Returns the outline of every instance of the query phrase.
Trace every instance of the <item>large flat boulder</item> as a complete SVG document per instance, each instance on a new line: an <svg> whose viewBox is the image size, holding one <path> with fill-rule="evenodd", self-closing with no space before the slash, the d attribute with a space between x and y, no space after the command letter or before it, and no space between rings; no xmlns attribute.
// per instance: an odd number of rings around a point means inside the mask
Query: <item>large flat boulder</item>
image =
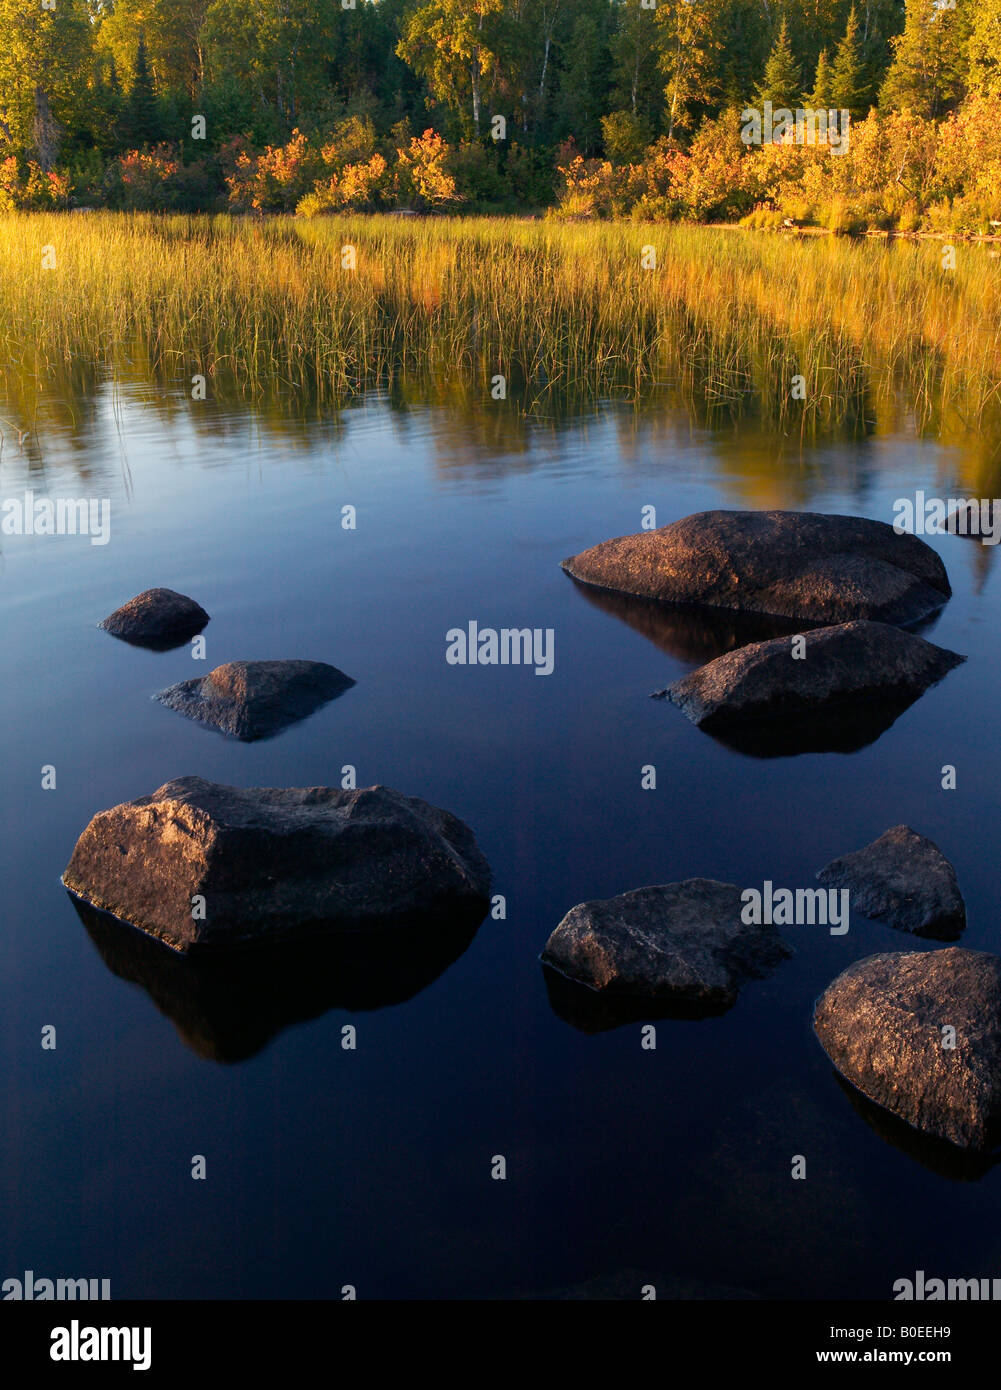
<svg viewBox="0 0 1001 1390"><path fill-rule="evenodd" d="M827 887L849 890L852 911L908 932L948 940L956 938L966 925L966 911L954 868L935 843L905 825L897 825L861 849L832 860L816 876Z"/></svg>
<svg viewBox="0 0 1001 1390"><path fill-rule="evenodd" d="M180 645L199 633L209 621L208 613L191 598L168 588L154 588L142 592L117 609L98 624L100 628L125 641L155 648L167 648Z"/></svg>
<svg viewBox="0 0 1001 1390"><path fill-rule="evenodd" d="M320 928L353 930L402 924L406 919L488 898L490 873L471 830L458 818L421 800L379 786L349 791L326 787L240 789L185 776L161 786L155 793L96 814L80 837L62 879L66 887L93 906L120 918L179 951L283 937Z"/></svg>
<svg viewBox="0 0 1001 1390"><path fill-rule="evenodd" d="M910 702L965 658L892 625L867 621L852 621L745 646L720 656L655 695L677 705L699 728L712 729L751 720L784 718L847 703Z"/></svg>
<svg viewBox="0 0 1001 1390"><path fill-rule="evenodd" d="M563 568L577 580L598 587L673 603L691 603L826 624L866 619L899 624L915 623L942 605L952 593L944 565L934 551L917 536L897 533L891 525L866 518L780 511L753 512L717 510L695 514L655 530L608 540L562 562Z"/></svg>
<svg viewBox="0 0 1001 1390"><path fill-rule="evenodd" d="M767 975L782 959L793 953L772 925L746 925L742 920L742 890L735 885L700 878L638 889L610 899L584 902L571 909L552 933L542 953L542 962L589 989L614 995L668 999L710 1011L732 1005L746 980Z"/></svg>
<svg viewBox="0 0 1001 1390"><path fill-rule="evenodd" d="M236 661L219 666L205 676L176 683L153 697L169 708L198 722L245 741L267 737L304 718L354 685L354 681L337 668L322 662L299 660L274 660L270 661Z"/></svg>
<svg viewBox="0 0 1001 1390"><path fill-rule="evenodd" d="M869 1099L921 1131L963 1148L986 1149L996 1142L1001 1111L1001 958L991 954L950 947L926 952L878 954L853 963L829 985L816 1004L813 1023L818 1039L840 1075Z"/></svg>

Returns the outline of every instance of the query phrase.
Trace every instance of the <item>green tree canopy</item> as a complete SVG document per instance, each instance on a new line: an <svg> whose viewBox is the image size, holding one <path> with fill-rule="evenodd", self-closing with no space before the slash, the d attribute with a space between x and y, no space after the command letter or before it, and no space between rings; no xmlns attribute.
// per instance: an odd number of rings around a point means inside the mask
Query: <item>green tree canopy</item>
<svg viewBox="0 0 1001 1390"><path fill-rule="evenodd" d="M496 78L499 65L500 33L504 0L431 0L410 13L396 51L425 80L434 99L449 106L458 113L468 113L469 125L476 134L480 133L484 97Z"/></svg>
<svg viewBox="0 0 1001 1390"><path fill-rule="evenodd" d="M879 104L884 109L907 110L922 117L935 118L944 114L960 100L964 92L968 62L966 41L969 35L969 19L965 0L957 0L954 9L936 0L906 0L906 17L904 30L893 42L893 60L879 93Z"/></svg>
<svg viewBox="0 0 1001 1390"><path fill-rule="evenodd" d="M54 9L42 8L38 0L0 0L0 136L13 144L32 151L44 169L52 166L64 137L87 128L88 89L93 80L92 33L82 0L59 0Z"/></svg>
<svg viewBox="0 0 1001 1390"><path fill-rule="evenodd" d="M832 108L834 104L831 95L832 89L832 71L826 50L821 50L818 58L813 87L808 98L810 107L816 110Z"/></svg>

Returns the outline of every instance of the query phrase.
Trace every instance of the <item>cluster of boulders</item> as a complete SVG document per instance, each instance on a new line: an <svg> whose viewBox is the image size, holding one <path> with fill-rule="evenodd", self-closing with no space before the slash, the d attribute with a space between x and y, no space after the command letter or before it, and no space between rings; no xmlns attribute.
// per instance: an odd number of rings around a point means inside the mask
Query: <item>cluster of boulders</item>
<svg viewBox="0 0 1001 1390"><path fill-rule="evenodd" d="M940 608L952 593L942 561L923 541L884 524L859 518L790 513L712 511L664 527L604 542L562 563L590 596L676 655L698 654L705 664L656 694L678 707L696 726L747 752L767 755L859 747L884 731L904 708L965 659L908 631ZM814 1031L839 1074L862 1095L923 1133L966 1149L989 1147L1001 1137L1001 957L955 948L874 956L854 963L828 987L814 1009ZM541 952L551 1001L564 1018L591 1031L650 1016L705 1017L731 1007L745 982L768 975L791 951L775 927L745 912L739 887L704 878L636 890L571 908ZM966 924L966 911L954 870L935 843L902 824L821 869L816 878L827 889L846 892L854 913L919 936L954 942ZM775 622L775 632L754 632L749 623Z"/></svg>
<svg viewBox="0 0 1001 1390"><path fill-rule="evenodd" d="M852 965L830 985L816 1005L813 1029L837 1071L864 1095L921 1131L965 1148L980 1148L1001 1137L1001 958L954 947L935 951L875 955ZM752 920L738 886L707 879L647 887L572 907L553 932L542 953L551 1002L561 1017L589 1032L653 1017L706 1018L731 1008L745 982L767 976L793 951L774 925ZM965 926L965 909L953 869L935 844L906 826L896 826L863 849L833 861L816 875L824 886L847 889L856 912L907 932L949 940Z"/></svg>
<svg viewBox="0 0 1001 1390"><path fill-rule="evenodd" d="M424 950L425 932L452 924L465 942L487 909L491 873L468 826L444 810L387 788L235 788L184 776L148 795L96 814L79 839L62 880L80 901L102 952L127 977L141 979L210 1055L244 1055L261 1042L218 1020L218 987L158 983L145 955L109 944L94 910L122 919L179 954L219 961L213 947L286 942L291 936L377 942L382 961L400 960L402 981L411 982L421 955L448 963L455 947ZM854 746L890 725L898 712L964 659L906 630L935 612L951 594L943 563L923 541L866 519L779 512L713 512L605 543L563 562L565 570L613 606L646 604L624 615L666 646L704 650L707 630L692 613L717 612L712 632L726 645L696 670L660 693L699 726L755 752L798 752L805 747ZM838 1072L860 1094L926 1134L972 1150L992 1145L1001 1119L1001 958L955 948L874 955L845 969L816 1003L813 1029ZM746 982L765 977L793 952L774 924L746 912L746 889L698 877L574 905L552 933L541 955L553 1006L575 1025L592 1030L651 1015L703 1018L732 1007ZM832 860L816 876L823 888L845 892L855 913L919 936L954 942L967 919L955 872L936 844L902 824L861 849ZM242 740L266 737L312 713L354 683L334 666L310 661L229 662L201 678L174 684L154 697L174 711ZM127 641L163 648L186 641L208 622L207 612L186 596L161 588L140 594L100 624ZM665 641L654 609L673 613ZM838 729L836 744L826 744L817 727Z"/></svg>
<svg viewBox="0 0 1001 1390"><path fill-rule="evenodd" d="M176 952L204 958L223 947L267 945L334 934L377 944L382 978L404 997L413 978L431 979L445 965L455 939L469 940L469 921L481 922L489 900L490 871L469 827L449 812L386 787L235 788L188 776L167 782L152 794L97 813L79 838L62 880L86 910L90 929L96 912L109 914ZM355 684L345 673L322 661L282 660L225 663L205 676L172 685L155 696L160 703L208 727L246 741L270 736L308 715ZM169 589L151 589L126 603L99 626L131 643L163 650L190 640L210 619L199 603ZM200 986L191 972L158 992L172 1001L181 998L176 1013L203 1015L192 996L217 1002L221 992ZM357 961L372 963L371 953L354 947L337 955L350 994L375 1001L383 993L360 982ZM210 1011L195 1033L232 1035L231 1019L217 1026ZM100 930L105 957L122 955ZM138 968L145 982L157 974L142 959ZM413 942L420 941L423 963L414 959ZM228 1051L242 1054L244 1044L233 1042ZM199 982L212 975L200 967ZM428 976L427 961L439 964Z"/></svg>
<svg viewBox="0 0 1001 1390"><path fill-rule="evenodd" d="M803 513L710 511L685 518L660 529L609 540L564 561L563 568L584 586L662 605L774 620L783 632L766 640L738 642L657 695L679 707L696 725L752 752L791 752L857 746L882 732L899 713L965 658L931 644L905 628L930 617L952 594L941 558L923 541L883 523L862 518ZM858 725L859 743L852 745L851 722ZM789 623L804 624L800 632L789 632Z"/></svg>
<svg viewBox="0 0 1001 1390"><path fill-rule="evenodd" d="M204 725L246 741L269 737L309 715L356 683L337 668L322 662L298 660L231 661L214 669L206 676L177 683L154 695L160 703ZM199 635L209 621L209 614L193 599L164 587L144 591L106 617L98 626L131 644L162 650L174 648Z"/></svg>
<svg viewBox="0 0 1001 1390"><path fill-rule="evenodd" d="M766 976L791 951L773 922L763 921L748 903L747 889L710 879L691 879L682 882L641 888L610 899L585 902L572 907L551 935L541 957L544 963L594 992L622 998L635 996L714 1011L735 1004L740 987L750 978ZM965 907L954 869L935 843L904 825L891 828L870 845L828 863L815 877L826 888L847 891L853 911L909 933L953 941L966 925Z"/></svg>

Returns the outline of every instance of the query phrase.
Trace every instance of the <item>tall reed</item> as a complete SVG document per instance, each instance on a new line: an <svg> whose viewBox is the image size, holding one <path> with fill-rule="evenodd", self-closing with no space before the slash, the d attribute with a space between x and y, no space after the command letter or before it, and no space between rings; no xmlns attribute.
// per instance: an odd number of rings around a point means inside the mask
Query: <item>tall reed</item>
<svg viewBox="0 0 1001 1390"><path fill-rule="evenodd" d="M246 400L277 394L333 404L369 387L413 377L461 377L484 391L501 374L529 413L553 401L639 400L652 391L671 388L704 417L750 411L782 430L814 433L855 426L894 403L922 430L945 433L997 430L1001 412L1001 265L978 246L960 246L955 270L943 269L940 242L860 243L821 237L793 241L777 235L700 227L491 219L347 217L309 222L99 213L0 216L0 365L8 398L69 373L181 382L200 372ZM345 246L355 247L356 269L341 268ZM657 268L644 268L642 248L653 246ZM55 269L43 269L44 247L55 260Z"/></svg>

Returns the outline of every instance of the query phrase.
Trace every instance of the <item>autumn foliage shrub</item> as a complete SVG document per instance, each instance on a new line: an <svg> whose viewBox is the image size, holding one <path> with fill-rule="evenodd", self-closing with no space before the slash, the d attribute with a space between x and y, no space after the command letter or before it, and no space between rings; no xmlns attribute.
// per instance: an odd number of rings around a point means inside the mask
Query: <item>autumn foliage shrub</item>
<svg viewBox="0 0 1001 1390"><path fill-rule="evenodd" d="M262 153L255 155L245 150L237 155L233 171L226 179L230 207L235 211L290 212L313 187L324 168L322 154L297 128L287 143L281 146L267 146Z"/></svg>
<svg viewBox="0 0 1001 1390"><path fill-rule="evenodd" d="M12 155L0 160L0 210L48 210L66 207L69 201L70 189L70 177L68 173L54 170L44 172L36 162L29 160L23 169L16 156Z"/></svg>
<svg viewBox="0 0 1001 1390"><path fill-rule="evenodd" d="M740 115L734 110L704 123L685 150L664 138L647 148L639 160L623 164L571 154L560 166L556 215L566 218L630 216L652 220L742 221L745 226L778 226L787 217L797 223L818 225L836 233L853 233L868 228L986 233L1001 219L1001 131L996 102L970 97L956 112L939 122L907 112L876 113L851 125L847 145L840 153L821 144L744 145L740 137Z"/></svg>
<svg viewBox="0 0 1001 1390"><path fill-rule="evenodd" d="M446 141L432 129L426 129L421 136L412 138L407 149L398 149L396 173L398 195L404 203L420 210L439 207L450 202L459 201L455 180L447 167L450 149Z"/></svg>
<svg viewBox="0 0 1001 1390"><path fill-rule="evenodd" d="M313 216L323 212L339 210L375 210L388 204L392 199L391 178L387 162L383 155L376 151L366 163L345 165L341 170L317 181L312 190L301 197L296 206L297 214L304 216Z"/></svg>

